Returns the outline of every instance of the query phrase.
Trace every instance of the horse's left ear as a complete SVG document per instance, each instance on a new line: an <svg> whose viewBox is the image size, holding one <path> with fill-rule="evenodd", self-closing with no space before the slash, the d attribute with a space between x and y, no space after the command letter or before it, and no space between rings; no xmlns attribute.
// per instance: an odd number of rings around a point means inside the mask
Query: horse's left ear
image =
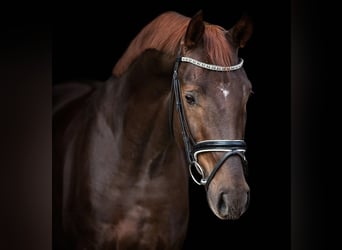
<svg viewBox="0 0 342 250"><path fill-rule="evenodd" d="M228 34L231 38L235 45L239 48L243 48L246 44L247 42L250 38L253 32L253 24L252 20L250 16L246 14L244 14L236 24L230 29L229 28Z"/></svg>
<svg viewBox="0 0 342 250"><path fill-rule="evenodd" d="M190 49L196 46L202 37L204 33L205 25L204 27L203 16L203 12L204 11L200 10L192 17L188 25L185 35L184 41L184 45L189 49Z"/></svg>

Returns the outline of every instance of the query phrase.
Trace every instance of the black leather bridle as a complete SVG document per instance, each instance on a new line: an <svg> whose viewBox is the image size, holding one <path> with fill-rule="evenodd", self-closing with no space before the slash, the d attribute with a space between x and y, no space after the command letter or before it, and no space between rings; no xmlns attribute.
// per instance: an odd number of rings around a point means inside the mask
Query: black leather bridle
<svg viewBox="0 0 342 250"><path fill-rule="evenodd" d="M228 158L234 155L240 156L242 162L245 171L247 168L247 161L245 156L246 144L244 140L207 140L196 142L192 135L187 122L182 102L180 84L178 77L178 70L180 62L187 62L209 70L222 71L231 71L236 70L242 67L243 62L242 58L239 64L226 67L203 63L188 57L181 57L179 52L174 67L171 89L171 97L169 115L169 123L171 132L173 135L173 109L175 103L179 117L182 135L184 143L187 160L189 164L189 172L194 182L199 185L204 185L207 189L211 181L219 169ZM225 153L221 159L217 162L209 176L205 177L203 169L198 162L197 156L201 153L205 153L207 152L223 152ZM201 175L201 179L198 181L192 171L194 167L199 175Z"/></svg>

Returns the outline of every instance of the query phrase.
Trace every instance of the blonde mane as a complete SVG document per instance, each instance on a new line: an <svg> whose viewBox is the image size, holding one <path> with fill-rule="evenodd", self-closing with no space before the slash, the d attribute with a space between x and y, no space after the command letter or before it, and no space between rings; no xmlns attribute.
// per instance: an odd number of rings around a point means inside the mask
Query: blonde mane
<svg viewBox="0 0 342 250"><path fill-rule="evenodd" d="M143 52L147 49L155 49L171 55L176 55L179 47L179 43L183 37L190 20L191 19L176 12L169 11L162 14L153 20L141 30L139 34L133 39L123 55L118 61L114 67L112 73L116 76L121 76L127 69L132 62ZM203 38L204 45L208 55L209 63L215 63L223 66L230 65L231 61L229 56L231 53L231 48L228 43L225 35L227 31L217 25L212 25L206 22L205 31Z"/></svg>

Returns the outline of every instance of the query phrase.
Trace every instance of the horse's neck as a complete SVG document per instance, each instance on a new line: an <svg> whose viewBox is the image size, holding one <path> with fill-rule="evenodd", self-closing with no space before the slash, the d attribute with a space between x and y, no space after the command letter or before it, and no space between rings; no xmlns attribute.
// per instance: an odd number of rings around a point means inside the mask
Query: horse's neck
<svg viewBox="0 0 342 250"><path fill-rule="evenodd" d="M157 72L158 63L154 60L145 56L138 61L128 72L119 78L109 80L104 100L103 107L105 119L108 123L113 134L113 138L118 142L117 147L120 156L115 159L118 164L120 172L124 171L131 172L130 168L134 168L137 179L141 172L152 171L159 171L156 167L162 163L168 155L173 154L177 151L174 140L169 129L169 105L172 67L170 67L169 72Z"/></svg>
<svg viewBox="0 0 342 250"><path fill-rule="evenodd" d="M148 74L150 67L136 64L132 69L120 78L111 78L87 100L88 105L79 117L76 130L78 134L73 138L68 138L77 147L71 147L66 156L67 162L64 172L74 176L77 180L73 184L67 176L65 187L65 206L68 206L67 202L80 202L80 204L75 204L81 211L91 203L92 210L101 215L103 220L114 221L120 218L113 218L113 211L125 212L136 204L149 207L149 204L142 204L141 201L152 202L156 208L163 207L165 212L161 217L166 218L170 210L175 212L181 206L181 215L186 214L187 204L188 173L184 160L183 152L176 145L175 141L170 132L168 123L169 111L170 88L172 72L155 74ZM177 204L168 203L169 198L177 200ZM147 210L153 215L158 212ZM179 198L179 193L184 194ZM167 203L169 208L164 208ZM170 193L170 189L176 191ZM157 65L152 65L155 69Z"/></svg>

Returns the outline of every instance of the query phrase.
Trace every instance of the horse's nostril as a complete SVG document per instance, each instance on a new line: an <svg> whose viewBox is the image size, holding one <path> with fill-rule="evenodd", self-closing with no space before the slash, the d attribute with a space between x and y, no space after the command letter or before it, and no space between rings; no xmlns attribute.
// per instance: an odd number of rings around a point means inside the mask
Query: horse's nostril
<svg viewBox="0 0 342 250"><path fill-rule="evenodd" d="M226 193L221 193L219 197L217 206L219 213L222 217L226 217L228 214L229 207L228 204L228 194Z"/></svg>

